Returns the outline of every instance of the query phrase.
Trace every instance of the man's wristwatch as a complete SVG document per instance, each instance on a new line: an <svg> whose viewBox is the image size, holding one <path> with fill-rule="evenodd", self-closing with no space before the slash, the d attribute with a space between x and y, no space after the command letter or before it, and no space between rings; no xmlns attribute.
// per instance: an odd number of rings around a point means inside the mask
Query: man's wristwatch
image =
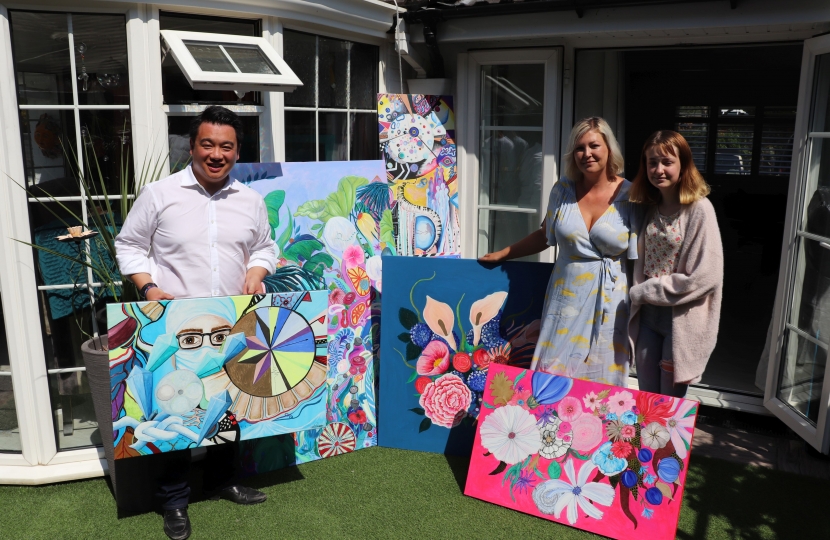
<svg viewBox="0 0 830 540"><path fill-rule="evenodd" d="M142 287L140 291L140 296L141 298L146 300L146 296L148 291L153 288L157 288L158 287L155 283L151 282L149 282Z"/></svg>

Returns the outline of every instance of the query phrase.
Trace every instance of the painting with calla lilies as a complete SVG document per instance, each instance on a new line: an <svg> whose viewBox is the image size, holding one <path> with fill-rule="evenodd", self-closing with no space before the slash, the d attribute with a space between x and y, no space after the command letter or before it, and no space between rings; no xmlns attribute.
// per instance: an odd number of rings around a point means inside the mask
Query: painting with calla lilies
<svg viewBox="0 0 830 540"><path fill-rule="evenodd" d="M529 367L538 336L545 286L551 271L550 264L519 262L485 266L473 260L383 257L385 288L382 300L381 353L383 360L381 372L380 405L384 419L383 428L379 430L379 445L458 455L469 455L489 367L497 363Z"/></svg>

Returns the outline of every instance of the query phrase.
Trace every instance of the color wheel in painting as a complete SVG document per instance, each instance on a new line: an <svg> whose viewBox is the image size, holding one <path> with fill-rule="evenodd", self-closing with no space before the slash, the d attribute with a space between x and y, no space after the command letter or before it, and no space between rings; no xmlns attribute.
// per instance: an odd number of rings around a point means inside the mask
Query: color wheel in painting
<svg viewBox="0 0 830 540"><path fill-rule="evenodd" d="M263 396L275 396L286 392L297 385L306 377L314 362L316 347L314 331L303 316L292 310L280 307L264 307L247 314L238 322L237 326L245 327L246 347L236 361L239 367L253 367L253 369L241 369L232 374L233 383L249 394Z"/></svg>

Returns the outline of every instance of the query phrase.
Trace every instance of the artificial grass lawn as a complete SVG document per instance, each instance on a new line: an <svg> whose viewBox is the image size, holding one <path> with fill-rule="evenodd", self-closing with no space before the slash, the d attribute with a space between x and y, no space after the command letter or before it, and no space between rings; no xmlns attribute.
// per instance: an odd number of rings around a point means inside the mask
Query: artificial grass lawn
<svg viewBox="0 0 830 540"><path fill-rule="evenodd" d="M189 511L194 530L192 538L305 538L454 538L567 539L589 539L597 536L463 496L468 459L383 448L372 448L251 478L246 483L268 493L268 502L245 508L226 501L202 501L191 504ZM679 539L830 538L830 522L827 518L830 482L700 457L692 456L678 532ZM115 503L104 478L38 487L0 486L0 538L80 538L125 539L164 538L161 516L153 513L118 519Z"/></svg>

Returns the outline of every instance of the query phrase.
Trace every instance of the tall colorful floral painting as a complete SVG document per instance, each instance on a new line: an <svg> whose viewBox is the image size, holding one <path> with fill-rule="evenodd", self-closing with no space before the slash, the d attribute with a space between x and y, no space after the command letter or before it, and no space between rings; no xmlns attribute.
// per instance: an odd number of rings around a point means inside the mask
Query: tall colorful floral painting
<svg viewBox="0 0 830 540"><path fill-rule="evenodd" d="M486 379L490 366L501 364L529 366L538 335L545 288L552 269L550 264L519 262L485 266L474 260L432 258L394 257L384 259L385 288L382 303L383 318L381 348L383 361L380 376L380 399L382 422L379 445L389 447L461 455L470 455Z"/></svg>
<svg viewBox="0 0 830 540"><path fill-rule="evenodd" d="M324 290L245 296L115 304L107 305L113 429L116 459L172 451L322 428L326 425L328 353L328 295Z"/></svg>
<svg viewBox="0 0 830 540"><path fill-rule="evenodd" d="M698 406L695 401L653 394L500 365L490 365L464 494L563 524L617 539L674 539L677 528Z"/></svg>
<svg viewBox="0 0 830 540"><path fill-rule="evenodd" d="M394 202L390 218L395 234L397 254L407 256L425 256L460 253L460 232L458 212L458 189L456 140L452 96L442 96L394 94L378 94L378 115L380 144L386 168L386 177L393 192Z"/></svg>
<svg viewBox="0 0 830 540"><path fill-rule="evenodd" d="M328 297L329 364L326 380L328 406L325 425L294 434L295 461L299 463L336 455L377 444L377 425L375 401L375 369L379 343L379 293L382 288L381 255L396 252L391 217L393 193L386 180L382 161L237 164L232 174L264 197L278 257L278 269L264 280L267 291L325 290ZM258 439L243 446L243 469L264 472L276 466L274 460L263 460L265 446L284 444Z"/></svg>

